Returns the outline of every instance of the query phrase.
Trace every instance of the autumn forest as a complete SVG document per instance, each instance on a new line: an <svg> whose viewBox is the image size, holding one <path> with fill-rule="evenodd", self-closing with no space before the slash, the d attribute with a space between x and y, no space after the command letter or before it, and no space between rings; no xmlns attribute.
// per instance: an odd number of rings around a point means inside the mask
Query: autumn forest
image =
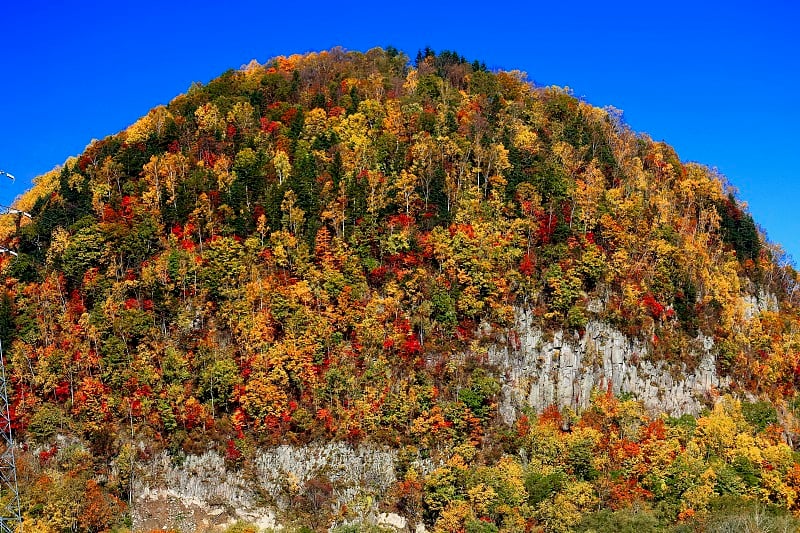
<svg viewBox="0 0 800 533"><path fill-rule="evenodd" d="M594 107L562 88L535 86L519 71L495 71L450 51L421 50L414 60L390 47L361 53L337 49L252 63L191 89L39 178L14 206L25 213L0 216L2 246L17 253L1 255L0 334L6 362L24 531L124 531L131 529L137 468L164 450L176 461L211 450L224 457L226 469L248 473L260 448L334 441L392 450L396 482L374 498L374 508L436 532L741 531L754 520L777 531L800 528L800 414L800 315L797 273L762 233L726 178L700 164L683 162L670 146L628 128L617 109ZM673 416L647 409L634 394L597 388L587 406L522 407L510 425L498 414L506 377L488 358L489 347L519 345L517 316L523 311L545 332L581 336L590 322L607 324L647 348L640 357L680 375L699 365L698 337L712 339L715 369L728 385L706 391L701 412ZM322 475L298 484L278 518L292 531L369 530L356 506L335 503L336 483Z"/></svg>

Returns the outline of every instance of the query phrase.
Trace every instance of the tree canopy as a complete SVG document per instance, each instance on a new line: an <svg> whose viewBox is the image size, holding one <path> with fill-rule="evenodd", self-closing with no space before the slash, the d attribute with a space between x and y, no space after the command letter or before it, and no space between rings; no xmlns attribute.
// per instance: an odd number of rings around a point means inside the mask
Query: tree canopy
<svg viewBox="0 0 800 533"><path fill-rule="evenodd" d="M108 467L131 459L138 446L180 454L215 448L236 468L258 446L329 439L376 443L437 458L442 465L426 476L409 469L385 498L388 505L441 531L588 530L625 522L656 526L717 519L714 506L727 496L797 511L800 471L789 444L796 436L796 387L800 374L796 273L759 231L732 188L710 168L682 161L671 147L630 130L615 109L594 107L561 88L533 86L522 72L493 71L452 51L421 50L413 63L395 48L361 53L337 49L252 63L187 91L42 177L14 204L33 218L2 220L2 241L19 256L1 256L0 334L9 360L13 427L31 446L21 476L26 523L51 531L100 531L122 521L130 492L130 469ZM756 410L729 397L700 419L675 420L644 413L638 403L600 393L587 413L528 413L508 428L496 413L504 377L486 362L486 347L511 328L518 309L529 311L543 330L582 330L590 320L606 321L647 345L647 358L693 366L692 342L701 334L714 338L718 370L732 379L732 392L746 392L767 402ZM69 435L77 445L59 449L56 435Z"/></svg>

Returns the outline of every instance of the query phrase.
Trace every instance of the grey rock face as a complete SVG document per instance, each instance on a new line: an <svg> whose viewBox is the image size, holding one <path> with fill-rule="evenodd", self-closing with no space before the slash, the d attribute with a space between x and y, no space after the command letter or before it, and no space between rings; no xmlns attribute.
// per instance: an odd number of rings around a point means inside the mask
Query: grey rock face
<svg viewBox="0 0 800 533"><path fill-rule="evenodd" d="M762 289L759 289L757 294L748 294L743 296L744 306L744 315L747 320L751 319L764 311L777 312L779 307L777 296Z"/></svg>
<svg viewBox="0 0 800 533"><path fill-rule="evenodd" d="M395 452L368 446L353 447L341 442L322 443L317 443L302 447L284 445L262 451L256 459L256 479L261 489L267 494L272 495L279 508L286 508L290 505L289 496L295 491L299 491L307 481L315 477L324 477L333 485L337 505L346 504L352 508L360 502L372 501L383 494L396 479L394 467Z"/></svg>
<svg viewBox="0 0 800 533"><path fill-rule="evenodd" d="M306 482L313 478L324 478L333 488L331 506L335 509L345 505L367 519L379 520L378 504L388 488L396 481L395 468L396 451L368 445L351 446L340 441L296 446L283 445L259 451L252 467L248 471L227 469L223 457L215 452L186 457L179 465L173 462L167 452L162 452L146 465L137 476L134 491L135 499L133 509L134 529L142 529L156 524L183 531L194 531L201 522L213 517L230 521L239 520L275 527L277 511L290 509L294 497L304 492ZM415 464L415 468L424 473L434 467L428 462ZM180 522L165 514L182 514Z"/></svg>
<svg viewBox="0 0 800 533"><path fill-rule="evenodd" d="M513 423L521 407L530 406L539 411L554 404L560 407L582 408L588 405L593 390L605 391L609 389L615 394L630 393L650 410L676 415L687 413L697 414L702 408L704 400L712 390L728 386L728 380L717 375L711 338L699 337L696 341L699 363L694 370L669 368L665 363L648 361L646 347L608 325L597 321L589 321L582 337L564 335L563 331L557 332L550 338L540 329L532 324L531 315L519 309L516 321L516 342L492 346L489 350L489 361L500 368L503 378L500 409L501 416L508 424Z"/></svg>

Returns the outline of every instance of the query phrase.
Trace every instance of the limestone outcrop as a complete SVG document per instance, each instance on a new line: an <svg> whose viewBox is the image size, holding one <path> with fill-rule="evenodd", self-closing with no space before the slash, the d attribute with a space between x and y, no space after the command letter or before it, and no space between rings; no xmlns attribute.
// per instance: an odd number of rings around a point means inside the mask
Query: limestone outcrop
<svg viewBox="0 0 800 533"><path fill-rule="evenodd" d="M713 391L726 387L730 380L718 375L715 363L713 338L699 336L694 344L699 362L695 368L678 367L659 361L649 361L646 347L640 341L630 338L607 324L597 321L589 321L582 335L560 332L548 333L534 325L530 313L518 310L513 342L497 343L489 348L489 360L500 370L502 386L500 412L506 423L513 423L522 407L529 406L539 411L551 405L579 409L587 406L594 390L603 391L610 390L615 394L628 393L643 403L647 409L676 416L686 413L696 414L705 406L705 401Z"/></svg>

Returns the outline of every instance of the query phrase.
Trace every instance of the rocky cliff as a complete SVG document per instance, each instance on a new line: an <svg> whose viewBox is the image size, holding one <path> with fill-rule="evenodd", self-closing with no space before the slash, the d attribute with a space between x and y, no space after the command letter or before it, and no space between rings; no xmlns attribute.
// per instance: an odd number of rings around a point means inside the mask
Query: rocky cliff
<svg viewBox="0 0 800 533"><path fill-rule="evenodd" d="M710 395L729 384L729 379L718 375L715 364L713 339L701 335L696 339L695 348L699 353L699 364L693 369L648 359L647 348L640 342L601 322L589 321L582 335L570 335L561 330L550 334L532 325L529 313L519 312L517 316L516 333L518 341L494 346L489 350L490 361L498 367L504 376L500 412L505 422L511 424L517 417L521 408L527 406L539 411L553 404L578 410L588 405L593 391L612 391L615 395L629 394L643 402L646 408L654 412L664 412L674 416L686 413L697 414L708 402Z"/></svg>
<svg viewBox="0 0 800 533"><path fill-rule="evenodd" d="M338 510L346 509L368 523L391 520L388 514L381 513L379 504L389 488L397 479L395 469L397 450L367 445L352 446L339 441L298 446L283 445L258 451L252 464L235 467L226 464L224 458L213 451L179 460L163 452L141 467L134 489L133 518L134 530L172 529L183 531L209 530L241 520L264 528L274 528L280 526L282 517L300 505ZM429 472L434 464L429 461L415 461L414 466L421 472ZM313 501L308 500L310 493L317 498Z"/></svg>

